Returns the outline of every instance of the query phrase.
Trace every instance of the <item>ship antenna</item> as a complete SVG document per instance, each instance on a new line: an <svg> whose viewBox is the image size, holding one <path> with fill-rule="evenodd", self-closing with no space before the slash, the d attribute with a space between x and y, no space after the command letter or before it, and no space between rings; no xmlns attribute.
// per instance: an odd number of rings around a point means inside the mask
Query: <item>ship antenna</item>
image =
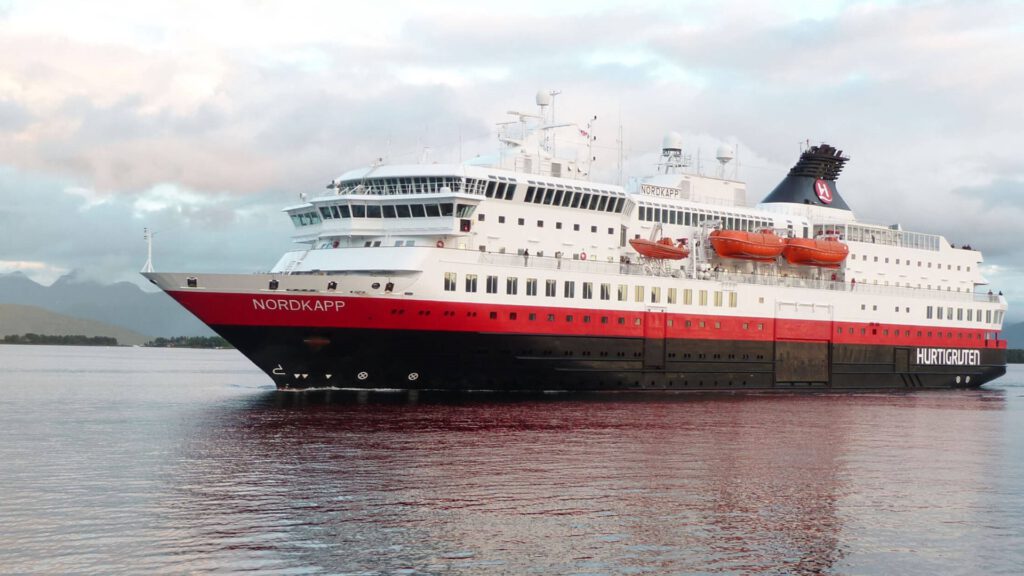
<svg viewBox="0 0 1024 576"><path fill-rule="evenodd" d="M142 269L142 273L152 273L154 270L152 264L152 241L153 233L148 228L144 228L144 239L147 244L147 259Z"/></svg>

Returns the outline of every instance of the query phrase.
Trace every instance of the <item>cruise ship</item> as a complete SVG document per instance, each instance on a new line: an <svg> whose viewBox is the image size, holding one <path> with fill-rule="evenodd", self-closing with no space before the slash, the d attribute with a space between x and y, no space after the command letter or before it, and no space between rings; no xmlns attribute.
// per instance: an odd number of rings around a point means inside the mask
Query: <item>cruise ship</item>
<svg viewBox="0 0 1024 576"><path fill-rule="evenodd" d="M982 253L968 246L954 246L941 235L858 221L836 184L848 157L829 144L807 145L779 184L756 205L748 203L746 186L725 169L735 154L724 144L716 153L721 167L713 177L693 168L677 133L665 137L658 169L622 185L591 181L594 141L589 125L555 122L549 93L541 91L532 112L513 112L511 121L498 124L498 153L457 164L426 163L395 165L382 161L337 176L324 190L282 210L294 225L294 246L266 273L214 274L154 272L148 262L143 274L265 371L279 389L336 388L471 390L537 390L824 391L976 387L1006 373L1006 341L999 338L1007 300L989 289L982 273Z"/></svg>

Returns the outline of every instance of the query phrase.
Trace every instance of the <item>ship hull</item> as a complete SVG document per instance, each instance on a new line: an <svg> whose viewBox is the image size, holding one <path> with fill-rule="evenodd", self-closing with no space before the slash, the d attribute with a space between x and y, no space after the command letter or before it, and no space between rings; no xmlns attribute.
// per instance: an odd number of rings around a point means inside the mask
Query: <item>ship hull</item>
<svg viewBox="0 0 1024 576"><path fill-rule="evenodd" d="M822 391L976 387L1005 374L1005 349L978 349L980 361L976 366L912 366L913 347L851 345L811 342L662 339L471 333L462 332L220 325L212 327L269 375L280 389L337 388L524 391L557 390L582 391L613 390L769 391L813 390Z"/></svg>
<svg viewBox="0 0 1024 576"><path fill-rule="evenodd" d="M183 274L149 274L149 278L267 373L279 389L336 388L533 391L546 390L836 391L894 389L977 387L1005 373L1005 341L988 338L990 331L974 330L829 319L830 305L797 307L780 300L776 317L721 313L730 307L690 305L690 311L670 312L664 308L622 301L621 308L518 305L423 298L378 285L373 294L347 288L364 285L373 278L335 276L340 282L316 275L294 277L210 275L197 279ZM859 297L852 291L823 291L838 301Z"/></svg>

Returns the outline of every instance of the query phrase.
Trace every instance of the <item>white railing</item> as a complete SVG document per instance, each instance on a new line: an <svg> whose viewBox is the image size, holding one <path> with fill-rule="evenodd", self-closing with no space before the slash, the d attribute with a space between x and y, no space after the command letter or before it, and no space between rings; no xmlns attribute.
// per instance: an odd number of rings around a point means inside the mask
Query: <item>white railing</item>
<svg viewBox="0 0 1024 576"><path fill-rule="evenodd" d="M697 278L740 284L841 291L875 295L968 302L1000 302L1002 297L997 295L924 289L908 287L843 282L804 277L761 274L735 274L712 270L697 274ZM521 255L481 252L478 260L480 264L550 270L562 270L574 272L636 276L670 276L680 278L694 278L691 267L653 269L650 265L631 263L620 263L559 258L549 256Z"/></svg>

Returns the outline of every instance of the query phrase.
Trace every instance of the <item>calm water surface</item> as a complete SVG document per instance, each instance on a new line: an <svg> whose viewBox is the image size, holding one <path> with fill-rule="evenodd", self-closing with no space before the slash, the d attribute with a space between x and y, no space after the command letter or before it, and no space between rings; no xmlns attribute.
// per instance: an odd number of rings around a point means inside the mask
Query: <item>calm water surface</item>
<svg viewBox="0 0 1024 576"><path fill-rule="evenodd" d="M280 393L240 355L232 351L0 346L0 571L7 573L138 573L225 572L395 574L1018 574L1024 571L1024 371L1014 365L1007 376L982 390L899 394L746 396L635 395L559 396L523 398L411 396L398 393Z"/></svg>

